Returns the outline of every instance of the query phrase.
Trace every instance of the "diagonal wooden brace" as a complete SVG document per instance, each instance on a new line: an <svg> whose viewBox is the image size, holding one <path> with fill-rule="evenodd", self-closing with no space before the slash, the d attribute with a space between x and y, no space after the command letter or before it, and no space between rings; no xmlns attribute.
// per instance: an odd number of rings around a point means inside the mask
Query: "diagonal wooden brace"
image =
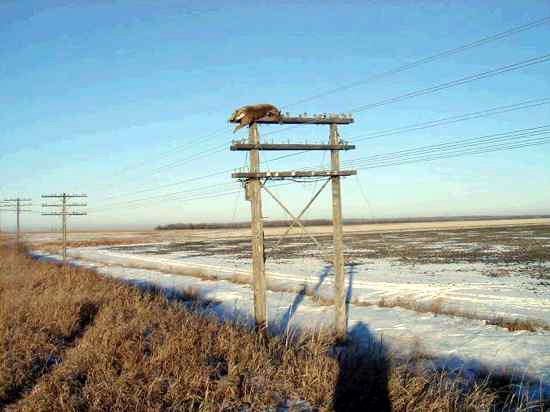
<svg viewBox="0 0 550 412"><path fill-rule="evenodd" d="M262 185L263 189L278 203L293 220L293 221L282 236L279 239L274 246L275 249L287 235L295 224L301 227L304 233L311 238L321 250L321 246L319 243L306 229L300 220L301 218L319 195L327 185L330 180L328 178L325 182L308 203L296 218L291 211L264 185Z"/></svg>

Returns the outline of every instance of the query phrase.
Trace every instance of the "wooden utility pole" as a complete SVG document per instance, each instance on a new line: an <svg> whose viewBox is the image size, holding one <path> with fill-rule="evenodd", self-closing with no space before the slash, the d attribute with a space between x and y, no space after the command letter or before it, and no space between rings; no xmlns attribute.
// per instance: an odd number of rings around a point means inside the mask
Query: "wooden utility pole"
<svg viewBox="0 0 550 412"><path fill-rule="evenodd" d="M2 231L2 212L4 212L6 207L9 207L9 204L5 203L4 201L0 201L0 234Z"/></svg>
<svg viewBox="0 0 550 412"><path fill-rule="evenodd" d="M344 337L347 333L347 317L343 248L342 208L341 195L341 177L355 175L356 170L340 170L339 151L352 149L356 147L342 142L338 134L337 125L353 123L352 117L335 115L331 116L322 115L313 117L301 116L292 117L286 116L281 119L265 117L250 126L248 142L236 141L231 145L231 151L250 151L250 168L248 172L234 172L231 176L244 182L246 190L246 198L251 201L252 263L252 270L254 297L254 311L256 326L263 329L267 326L265 255L261 192L262 188L272 197L292 219L291 227L295 225L299 227L309 236L313 238L306 230L300 219L325 187L327 182L321 187L297 217L266 186L267 180L277 180L301 178L320 178L325 177L332 182L333 217L334 235L334 252L333 263L336 276L335 283L335 328L338 335ZM260 171L260 162L259 153L262 150L331 150L331 170L313 171L287 171L265 172ZM322 124L330 126L330 144L261 144L257 124ZM290 227L281 237L277 244L289 233Z"/></svg>
<svg viewBox="0 0 550 412"><path fill-rule="evenodd" d="M31 203L32 199L13 198L11 199L5 199L4 202L8 202L9 206L16 208L9 211L14 211L16 214L16 243L19 244L21 239L21 233L20 214L24 212L31 212L31 210L23 209L21 208L33 206Z"/></svg>
<svg viewBox="0 0 550 412"><path fill-rule="evenodd" d="M256 327L263 331L267 326L267 313L266 290L264 238L261 191L261 183L260 178L252 178L247 183L248 194L251 204L251 213L252 221L251 225L252 237L252 265L254 296L254 308ZM260 171L260 158L258 149L252 149L250 152L250 171L256 173ZM249 144L254 145L259 145L259 136L257 124L253 124L249 129Z"/></svg>
<svg viewBox="0 0 550 412"><path fill-rule="evenodd" d="M87 215L87 212L68 211L67 207L85 207L88 205L84 203L67 203L67 200L73 198L87 198L87 194L71 194L63 193L61 194L42 195L42 198L53 198L60 199L62 203L54 204L50 204L46 203L42 204L42 207L49 208L60 208L61 212L50 212L42 213L42 215L49 216L62 216L62 249L63 263L66 264L67 254L67 216L80 216Z"/></svg>
<svg viewBox="0 0 550 412"><path fill-rule="evenodd" d="M334 257L335 281L335 325L337 335L344 337L347 333L347 306L345 300L346 295L345 286L344 261L343 250L343 227L341 193L341 183L339 174L331 177L332 194L333 226ZM331 171L340 171L339 150L331 150ZM330 144L335 145L340 144L340 138L338 134L337 125L333 123L330 126Z"/></svg>

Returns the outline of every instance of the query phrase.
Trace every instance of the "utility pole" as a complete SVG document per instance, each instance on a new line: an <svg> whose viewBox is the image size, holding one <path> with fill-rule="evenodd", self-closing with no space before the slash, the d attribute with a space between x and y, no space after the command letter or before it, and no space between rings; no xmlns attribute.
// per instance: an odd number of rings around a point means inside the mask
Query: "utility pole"
<svg viewBox="0 0 550 412"><path fill-rule="evenodd" d="M69 207L85 207L88 205L84 203L67 203L67 200L73 198L87 198L87 194L72 194L62 193L60 194L41 195L42 198L51 198L60 199L61 203L53 204L44 203L41 207L48 208L61 208L60 212L43 212L42 215L49 216L61 216L62 220L62 249L63 263L66 264L67 254L67 216L82 216L88 214L85 212L79 212L66 209Z"/></svg>
<svg viewBox="0 0 550 412"><path fill-rule="evenodd" d="M266 278L265 273L265 261L264 236L261 191L261 183L260 179L252 179L247 183L248 193L251 203L251 213L252 221L251 225L252 235L252 263L254 298L254 307L256 326L261 330L265 330L267 326ZM250 171L255 173L260 171L260 163L259 150L255 149L250 151ZM249 129L249 144L256 146L259 145L259 134L257 124L252 124Z"/></svg>
<svg viewBox="0 0 550 412"><path fill-rule="evenodd" d="M20 218L20 214L24 212L31 212L31 210L23 209L21 208L33 206L31 203L32 199L13 198L11 199L5 199L4 202L8 202L9 206L16 209L10 209L9 211L16 212L16 243L19 244L21 239L21 231Z"/></svg>
<svg viewBox="0 0 550 412"><path fill-rule="evenodd" d="M343 247L343 227L341 193L341 183L339 174L331 177L332 194L333 226L334 257L335 281L335 315L336 331L337 335L342 337L347 334L347 312L345 284ZM331 152L331 171L340 171L340 164L339 151L333 149ZM332 123L330 126L330 143L335 146L341 143L336 124Z"/></svg>
<svg viewBox="0 0 550 412"><path fill-rule="evenodd" d="M333 226L334 256L332 260L335 272L335 331L341 338L347 335L347 309L345 299L345 275L344 271L341 187L341 177L355 175L356 170L340 170L339 151L355 149L355 146L347 144L340 139L337 126L353 123L351 116L333 115L301 116L291 117L287 115L280 119L265 117L250 125L248 142L235 140L231 146L231 151L250 151L250 169L247 173L241 171L232 173L232 177L242 181L246 189L246 199L251 202L252 262L252 270L254 297L254 311L256 327L264 329L267 325L266 286L265 263L266 258L264 241L261 190L265 190L282 208L292 219L292 224L278 240L277 246L294 225L298 226L319 245L316 239L307 232L300 219L331 180L332 184ZM331 150L331 169L322 171L302 170L267 172L260 171L260 161L259 154L260 150L283 150L287 151L298 150ZM330 125L330 137L329 144L279 144L273 143L261 144L257 124L279 124ZM324 177L328 179L316 193L297 217L265 185L270 180L278 180L302 178L313 178L318 179Z"/></svg>
<svg viewBox="0 0 550 412"><path fill-rule="evenodd" d="M4 212L6 207L10 207L9 204L4 201L0 201L0 235L2 232L2 212Z"/></svg>

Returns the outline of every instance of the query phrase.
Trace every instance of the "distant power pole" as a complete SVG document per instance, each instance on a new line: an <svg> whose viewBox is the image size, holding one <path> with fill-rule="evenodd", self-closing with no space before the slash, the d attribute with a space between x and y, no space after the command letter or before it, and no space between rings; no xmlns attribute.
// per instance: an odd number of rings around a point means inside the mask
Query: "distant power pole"
<svg viewBox="0 0 550 412"><path fill-rule="evenodd" d="M2 212L7 211L4 209L11 206L7 203L3 201L0 201L0 234L2 231Z"/></svg>
<svg viewBox="0 0 550 412"><path fill-rule="evenodd" d="M85 207L88 205L84 203L67 203L67 199L78 198L87 198L87 194L72 194L63 193L59 194L42 195L41 198L53 198L60 199L61 203L51 204L46 203L42 204L42 207L47 208L60 208L60 212L43 212L42 215L47 216L62 216L62 249L63 263L66 263L67 253L67 216L82 216L88 214L85 212L79 212L66 209L69 207Z"/></svg>
<svg viewBox="0 0 550 412"><path fill-rule="evenodd" d="M11 207L16 209L9 209L9 211L16 212L17 217L17 221L16 226L17 224L16 235L16 243L19 244L21 239L21 237L20 214L24 212L31 212L31 210L23 209L21 208L33 206L31 203L32 199L13 198L3 200Z"/></svg>

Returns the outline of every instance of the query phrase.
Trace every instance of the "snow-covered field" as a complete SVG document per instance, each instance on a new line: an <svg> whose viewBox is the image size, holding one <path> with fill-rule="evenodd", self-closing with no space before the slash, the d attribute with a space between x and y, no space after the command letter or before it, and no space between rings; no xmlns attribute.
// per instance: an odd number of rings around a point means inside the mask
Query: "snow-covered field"
<svg viewBox="0 0 550 412"><path fill-rule="evenodd" d="M522 375L541 379L550 386L550 231L550 226L529 227L401 233L382 235L353 233L345 238L348 249L349 329L365 338L369 335L381 337L391 349L401 353L420 351L435 356L448 367L458 367L474 371L483 365L504 373L513 371ZM205 297L220 302L212 308L222 317L249 317L252 312L252 290L243 282L250 278L249 239L226 238L120 246L75 248L68 251L76 264L92 267L105 274L133 282L157 285L169 289L181 290L190 287L199 290ZM313 328L330 326L333 320L333 310L326 300L309 297L312 293L330 299L333 292L333 271L325 256L304 238L290 238L281 249L272 250L266 265L269 282L268 305L270 322L281 328ZM531 321L539 327L536 331L513 331L484 322L498 318ZM330 239L320 237L323 249L330 252ZM429 309L421 311L402 308L416 305Z"/></svg>

